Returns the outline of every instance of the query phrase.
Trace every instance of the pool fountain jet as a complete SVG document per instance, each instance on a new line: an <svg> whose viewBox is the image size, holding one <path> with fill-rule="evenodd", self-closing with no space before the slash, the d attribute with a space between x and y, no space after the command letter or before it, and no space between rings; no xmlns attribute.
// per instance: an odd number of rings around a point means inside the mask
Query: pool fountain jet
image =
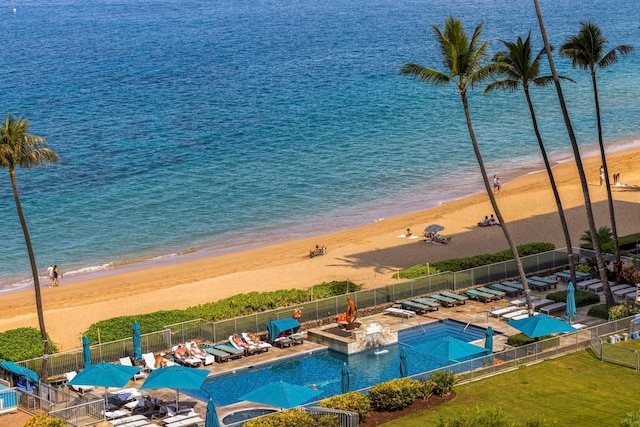
<svg viewBox="0 0 640 427"><path fill-rule="evenodd" d="M381 334L383 330L382 325L377 322L371 322L366 326L365 331L365 339L367 348L378 347L380 346L381 338Z"/></svg>

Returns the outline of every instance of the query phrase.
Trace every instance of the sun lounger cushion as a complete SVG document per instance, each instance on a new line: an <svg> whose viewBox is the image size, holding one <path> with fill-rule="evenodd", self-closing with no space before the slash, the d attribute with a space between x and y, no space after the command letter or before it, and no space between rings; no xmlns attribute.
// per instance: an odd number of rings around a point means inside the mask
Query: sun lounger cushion
<svg viewBox="0 0 640 427"><path fill-rule="evenodd" d="M490 312L491 316L499 318L505 314L518 310L518 306L510 306L498 309L497 309Z"/></svg>
<svg viewBox="0 0 640 427"><path fill-rule="evenodd" d="M546 305L545 306L540 308L540 312L544 313L549 314L554 311L557 311L565 308L567 303L563 302L557 302L557 303Z"/></svg>
<svg viewBox="0 0 640 427"><path fill-rule="evenodd" d="M390 307L384 310L387 313L397 316L404 317L408 318L416 316L415 312L414 312L410 310L406 310L399 308L394 307Z"/></svg>

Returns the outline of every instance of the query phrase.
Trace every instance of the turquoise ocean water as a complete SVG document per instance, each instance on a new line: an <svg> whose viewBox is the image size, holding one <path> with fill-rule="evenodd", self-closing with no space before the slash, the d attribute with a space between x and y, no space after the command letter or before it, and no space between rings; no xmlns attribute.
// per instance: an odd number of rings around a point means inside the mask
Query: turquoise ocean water
<svg viewBox="0 0 640 427"><path fill-rule="evenodd" d="M62 158L60 164L18 172L18 183L40 271L57 262L69 279L118 265L138 268L141 262L169 262L189 257L206 256L366 224L397 214L418 210L483 190L469 139L455 87L437 88L398 76L400 64L411 61L441 69L430 23L441 25L447 15L462 18L469 31L483 19L492 54L501 47L499 39L511 40L531 30L538 47L542 47L532 2L497 0L348 0L182 1L95 0L3 0L0 4L0 32L3 36L3 59L0 63L1 116L12 113L32 120L32 133L45 137ZM522 94L482 94L471 95L471 107L477 133L490 174L498 173L504 182L542 167ZM613 44L630 44L640 49L640 10L633 0L542 1L550 41L557 46L577 30L579 20L597 21ZM640 52L598 74L605 136L612 151L640 143ZM4 290L29 286L30 268L6 170L0 177L0 232L2 236L0 283ZM572 70L568 61L556 59L560 72L578 81L564 90L584 155L593 151L596 138L590 81L586 73ZM533 93L543 134L554 162L572 158L553 88Z"/></svg>

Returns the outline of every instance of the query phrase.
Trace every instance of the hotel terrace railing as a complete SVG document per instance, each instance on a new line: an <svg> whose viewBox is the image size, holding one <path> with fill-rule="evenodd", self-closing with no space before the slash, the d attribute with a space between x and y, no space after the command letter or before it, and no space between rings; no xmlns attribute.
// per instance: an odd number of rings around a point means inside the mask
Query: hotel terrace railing
<svg viewBox="0 0 640 427"><path fill-rule="evenodd" d="M347 297L351 297L360 309L376 306L444 290L458 290L517 277L518 273L515 264L512 260L456 272L445 272L410 280L405 280L378 287L296 305L303 310L300 322L315 321L343 313L347 303ZM142 335L141 339L142 353L164 351L178 343L193 340L216 342L224 341L235 332L252 331L259 333L265 331L267 321L291 317L293 308L289 307L261 312L241 317L215 322L200 319L164 327L163 330ZM531 274L563 268L568 264L568 257L565 249L560 249L521 258L526 273ZM132 337L120 340L91 346L92 363L103 361L114 361L133 354ZM79 349L50 355L48 371L53 379L59 379L65 372L82 370L83 366L82 350ZM18 363L37 372L41 370L42 358L36 358ZM575 248L574 253L583 258L592 256L592 252Z"/></svg>

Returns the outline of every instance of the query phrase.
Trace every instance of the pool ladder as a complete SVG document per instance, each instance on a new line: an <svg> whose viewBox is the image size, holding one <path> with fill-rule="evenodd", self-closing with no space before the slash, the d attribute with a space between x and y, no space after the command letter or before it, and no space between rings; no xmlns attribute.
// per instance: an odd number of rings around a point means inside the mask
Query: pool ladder
<svg viewBox="0 0 640 427"><path fill-rule="evenodd" d="M463 333L466 333L466 331L472 321L473 321L477 314L482 313L486 313L487 317L487 324L489 320L490 311L486 310L481 310L483 311L475 312L472 317L467 323L464 329L463 328Z"/></svg>

